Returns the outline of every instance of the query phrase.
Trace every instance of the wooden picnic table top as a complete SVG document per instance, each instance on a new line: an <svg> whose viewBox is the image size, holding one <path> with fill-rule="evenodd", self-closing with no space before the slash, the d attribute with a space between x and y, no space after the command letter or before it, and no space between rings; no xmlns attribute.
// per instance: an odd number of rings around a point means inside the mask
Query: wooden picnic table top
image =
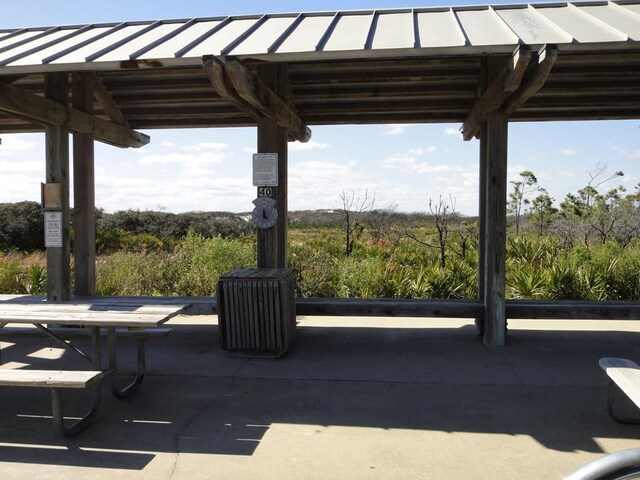
<svg viewBox="0 0 640 480"><path fill-rule="evenodd" d="M148 298L142 298L138 301L130 298L122 299L115 297L97 297L58 302L47 302L45 297L22 295L0 295L0 323L41 324L97 326L102 327L157 327L190 307L190 303L168 303L165 298L158 302Z"/></svg>

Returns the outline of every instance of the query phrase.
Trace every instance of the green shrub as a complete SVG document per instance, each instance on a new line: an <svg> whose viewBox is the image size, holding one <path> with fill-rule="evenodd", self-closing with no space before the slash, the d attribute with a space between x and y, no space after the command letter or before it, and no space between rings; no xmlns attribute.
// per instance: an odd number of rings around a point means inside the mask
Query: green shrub
<svg viewBox="0 0 640 480"><path fill-rule="evenodd" d="M393 290L391 287L391 280L388 274L387 264L384 260L376 258L358 258L353 256L343 259L338 266L339 284L338 296L348 298L377 298L393 296Z"/></svg>
<svg viewBox="0 0 640 480"><path fill-rule="evenodd" d="M19 294L24 292L20 282L20 261L14 255L0 256L0 291L5 294Z"/></svg>
<svg viewBox="0 0 640 480"><path fill-rule="evenodd" d="M174 271L172 275L175 281L173 288L176 295L207 296L216 296L217 281L221 275L231 270L239 268L256 268L256 248L253 238L224 239L219 237L207 239L198 234L190 232L177 249L172 267Z"/></svg>
<svg viewBox="0 0 640 480"><path fill-rule="evenodd" d="M298 296L309 298L316 297L334 297L338 296L339 286L338 261L336 257L322 250L315 250L306 245L291 245L289 249L289 266L296 279L296 292Z"/></svg>
<svg viewBox="0 0 640 480"><path fill-rule="evenodd" d="M43 295L47 293L47 283L46 266L35 264L27 266L26 273L22 276L25 277L21 280L22 286L25 292L31 295Z"/></svg>
<svg viewBox="0 0 640 480"><path fill-rule="evenodd" d="M149 295L175 295L172 290L173 278L169 267L171 263L169 254L162 252L155 252L147 254L140 254L124 252L119 252L106 257L100 257L96 264L96 291L98 295L144 296Z"/></svg>
<svg viewBox="0 0 640 480"><path fill-rule="evenodd" d="M507 280L507 290L506 294L507 298L520 299L539 299L548 297L547 287L548 283L548 279L542 270L535 268L529 268L527 269L518 269L511 274Z"/></svg>

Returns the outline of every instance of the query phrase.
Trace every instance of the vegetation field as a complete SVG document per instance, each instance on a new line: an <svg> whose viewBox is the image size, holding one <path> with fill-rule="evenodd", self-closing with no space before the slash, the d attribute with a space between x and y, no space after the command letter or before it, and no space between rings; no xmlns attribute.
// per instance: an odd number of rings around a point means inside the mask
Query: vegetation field
<svg viewBox="0 0 640 480"><path fill-rule="evenodd" d="M309 297L398 298L476 298L478 267L478 220L456 214L454 198L429 201L427 213L401 214L392 208L377 209L371 195L342 194L342 208L331 211L291 212L289 219L289 266L296 276L298 296ZM591 175L591 182L576 194L568 194L557 208L531 172L521 172L519 181L511 183L507 245L507 299L540 299L640 300L640 185L631 193L618 186L601 193L602 185L623 173L618 172L607 177L602 170ZM215 296L218 277L231 269L256 266L255 232L247 216L220 212L177 214L143 211L124 211L111 214L97 211L97 294L111 295ZM44 293L46 289L46 263L44 254L42 211L37 203L0 204L0 293Z"/></svg>

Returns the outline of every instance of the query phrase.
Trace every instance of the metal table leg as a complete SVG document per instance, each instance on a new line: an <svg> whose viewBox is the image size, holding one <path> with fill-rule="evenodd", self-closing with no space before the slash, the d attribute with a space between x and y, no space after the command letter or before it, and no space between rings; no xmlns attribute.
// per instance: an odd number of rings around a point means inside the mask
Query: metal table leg
<svg viewBox="0 0 640 480"><path fill-rule="evenodd" d="M111 380L111 388L113 395L117 398L124 399L131 395L138 387L144 378L146 367L145 344L142 338L137 339L137 369L135 378L131 383L121 389L118 384L117 347L117 339L115 327L107 327L107 337L109 360L109 373Z"/></svg>
<svg viewBox="0 0 640 480"><path fill-rule="evenodd" d="M5 322L0 322L0 329L4 327L7 323ZM0 343L0 364L2 363L1 358L1 340Z"/></svg>
<svg viewBox="0 0 640 480"><path fill-rule="evenodd" d="M52 400L52 414L55 427L59 434L69 437L77 435L81 431L96 417L101 406L102 392L102 380L96 382L91 386L92 402L90 409L84 416L69 426L65 425L63 410L62 390L55 388L51 388ZM89 327L92 345L92 359L96 370L102 370L102 365L100 337L100 327Z"/></svg>

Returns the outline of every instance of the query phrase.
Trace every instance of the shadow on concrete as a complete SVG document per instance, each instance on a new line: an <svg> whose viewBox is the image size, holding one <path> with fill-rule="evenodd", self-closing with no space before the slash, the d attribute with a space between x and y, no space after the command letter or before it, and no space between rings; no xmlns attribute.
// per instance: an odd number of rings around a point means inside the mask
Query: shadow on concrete
<svg viewBox="0 0 640 480"><path fill-rule="evenodd" d="M230 357L219 348L216 325L178 325L168 338L148 345L149 374L138 393L126 401L116 400L104 391L103 408L96 422L74 440L58 437L51 430L49 392L39 389L4 389L0 422L0 461L142 470L158 452L251 456L274 426L303 428L305 435L320 434L333 427L354 427L383 431L457 432L531 437L546 448L564 452L602 452L597 438L638 439L640 427L616 424L606 413L606 381L596 362L603 356L639 357L640 333L624 331L568 331L512 330L507 348L485 349L471 324L456 328L299 327L293 349L281 360ZM19 362L26 368L77 368L77 356L65 353L53 360L30 354L55 347L47 339L3 338L3 363ZM83 395L69 395L68 408L83 411ZM86 346L86 340L73 340L79 346Z"/></svg>

